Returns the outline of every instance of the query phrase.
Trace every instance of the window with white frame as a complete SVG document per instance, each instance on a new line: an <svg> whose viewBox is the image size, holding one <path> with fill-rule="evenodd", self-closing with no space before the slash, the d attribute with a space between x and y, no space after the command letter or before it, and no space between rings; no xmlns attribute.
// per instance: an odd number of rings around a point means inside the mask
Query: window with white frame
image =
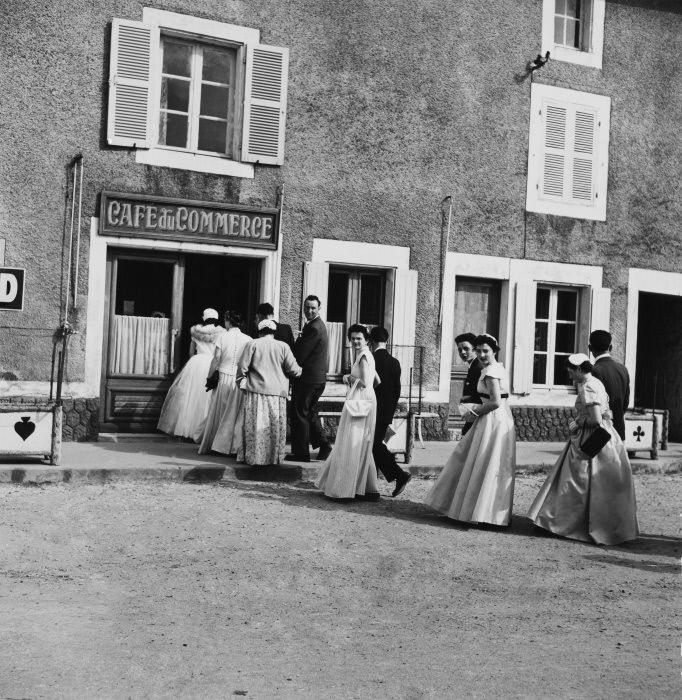
<svg viewBox="0 0 682 700"><path fill-rule="evenodd" d="M533 357L533 384L539 386L567 386L571 384L565 365L568 356L576 352L579 326L579 289L538 285L536 292L534 348Z"/></svg>
<svg viewBox="0 0 682 700"><path fill-rule="evenodd" d="M543 20L542 53L549 51L551 60L558 60L596 68L602 68L605 7L605 0L543 0Z"/></svg>
<svg viewBox="0 0 682 700"><path fill-rule="evenodd" d="M153 9L145 8L142 22L114 19L112 23L108 140L110 144L136 148L137 162L219 174L253 177L253 164L281 165L283 160L288 58L288 49L261 44L258 30Z"/></svg>
<svg viewBox="0 0 682 700"><path fill-rule="evenodd" d="M605 221L606 215L610 98L541 84L533 84L531 95L531 113L529 139L529 153L526 207L528 211L578 218Z"/></svg>

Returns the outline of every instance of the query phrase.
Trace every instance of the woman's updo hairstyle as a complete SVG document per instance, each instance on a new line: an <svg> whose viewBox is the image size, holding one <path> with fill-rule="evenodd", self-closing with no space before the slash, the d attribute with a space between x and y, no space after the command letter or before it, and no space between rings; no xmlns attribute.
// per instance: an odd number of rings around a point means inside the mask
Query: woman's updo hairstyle
<svg viewBox="0 0 682 700"><path fill-rule="evenodd" d="M496 338L489 334L481 334L476 337L474 344L473 343L474 347L485 344L489 346L493 351L495 353L499 352L500 347Z"/></svg>
<svg viewBox="0 0 682 700"><path fill-rule="evenodd" d="M577 353L568 356L566 360L566 367L574 370L578 369L585 373L593 372L593 365L588 356L582 353Z"/></svg>
<svg viewBox="0 0 682 700"><path fill-rule="evenodd" d="M348 328L347 335L348 340L350 341L352 333L362 333L366 341L369 339L369 332L365 326L360 324L355 323L357 324L353 324Z"/></svg>
<svg viewBox="0 0 682 700"><path fill-rule="evenodd" d="M242 330L243 326L243 319L242 314L236 311L226 310L224 316L224 320L230 323L232 327L235 327Z"/></svg>

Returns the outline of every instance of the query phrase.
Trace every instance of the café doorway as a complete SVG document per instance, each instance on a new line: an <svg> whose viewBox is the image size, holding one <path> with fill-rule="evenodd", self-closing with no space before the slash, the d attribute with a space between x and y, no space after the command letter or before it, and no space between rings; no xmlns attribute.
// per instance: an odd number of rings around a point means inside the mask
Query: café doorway
<svg viewBox="0 0 682 700"><path fill-rule="evenodd" d="M186 253L160 253L127 249L110 249L107 261L106 339L102 376L100 432L154 432L165 396L174 378L189 358L190 327L199 322L204 308L214 307L221 315L228 309L241 312L248 327L258 304L262 261L254 258Z"/></svg>

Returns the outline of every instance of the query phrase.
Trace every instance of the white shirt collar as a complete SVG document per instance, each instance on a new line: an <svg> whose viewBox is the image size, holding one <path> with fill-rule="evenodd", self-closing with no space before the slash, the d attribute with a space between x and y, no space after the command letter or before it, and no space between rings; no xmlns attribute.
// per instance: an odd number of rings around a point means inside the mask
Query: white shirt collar
<svg viewBox="0 0 682 700"><path fill-rule="evenodd" d="M595 362L600 359L606 357L611 357L610 352L606 352L594 357L594 360Z"/></svg>

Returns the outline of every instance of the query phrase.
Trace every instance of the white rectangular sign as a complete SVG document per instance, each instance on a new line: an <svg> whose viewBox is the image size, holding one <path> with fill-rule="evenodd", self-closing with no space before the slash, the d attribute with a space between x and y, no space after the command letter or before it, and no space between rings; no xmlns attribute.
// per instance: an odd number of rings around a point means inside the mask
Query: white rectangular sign
<svg viewBox="0 0 682 700"><path fill-rule="evenodd" d="M23 410L18 407L16 411L8 412L0 412L0 454L23 454L50 455L52 450L52 438L53 412L33 409Z"/></svg>

